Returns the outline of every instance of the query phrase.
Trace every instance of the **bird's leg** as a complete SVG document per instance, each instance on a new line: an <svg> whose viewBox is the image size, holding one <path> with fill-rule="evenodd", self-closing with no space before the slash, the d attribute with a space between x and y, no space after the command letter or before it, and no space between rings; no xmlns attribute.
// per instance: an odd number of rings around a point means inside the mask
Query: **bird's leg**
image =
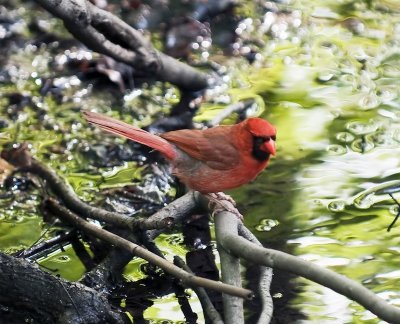
<svg viewBox="0 0 400 324"><path fill-rule="evenodd" d="M232 213L236 216L243 222L243 216L238 210L235 206L236 206L236 202L234 201L232 197L222 192L219 192L215 193L209 193L204 195L209 199L209 208L213 210L213 214L223 211L228 211Z"/></svg>
<svg viewBox="0 0 400 324"><path fill-rule="evenodd" d="M211 193L207 194L208 197L212 197L212 200L225 201L229 202L231 204L235 207L236 206L236 202L235 201L230 195L226 194L223 192L218 192L214 193Z"/></svg>

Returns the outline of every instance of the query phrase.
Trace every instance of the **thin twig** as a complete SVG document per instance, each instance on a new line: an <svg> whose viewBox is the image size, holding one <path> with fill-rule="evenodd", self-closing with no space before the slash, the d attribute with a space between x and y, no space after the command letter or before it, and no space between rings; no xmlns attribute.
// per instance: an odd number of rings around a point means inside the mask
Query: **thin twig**
<svg viewBox="0 0 400 324"><path fill-rule="evenodd" d="M254 104L255 101L253 99L249 99L247 100L241 101L237 103L232 104L224 108L218 115L214 117L211 121L207 122L207 126L212 127L218 125L226 118L232 115L232 113L245 110L246 109L250 106Z"/></svg>
<svg viewBox="0 0 400 324"><path fill-rule="evenodd" d="M273 272L272 268L263 266L260 266L260 277L258 286L258 290L261 301L262 307L258 320L258 324L265 324L270 323L273 313L273 302L272 297L270 293L270 288L272 280ZM249 241L261 247L262 245L255 236L241 221L238 225L238 231L239 235L243 237Z"/></svg>
<svg viewBox="0 0 400 324"><path fill-rule="evenodd" d="M399 208L399 209L395 217L389 226L388 225L387 232L389 232L390 231L393 226L394 226L398 219L400 215L400 205L398 201L396 200L391 192L388 193L391 198L392 198Z"/></svg>
<svg viewBox="0 0 400 324"><path fill-rule="evenodd" d="M17 253L14 256L21 258L30 259L36 259L40 258L44 254L49 254L54 249L59 249L63 243L67 244L76 234L75 231L69 231L71 232L61 234L54 237L48 240L44 241L32 246L25 250Z"/></svg>
<svg viewBox="0 0 400 324"><path fill-rule="evenodd" d="M65 292L67 294L68 298L71 302L74 307L75 311L77 315L76 319L79 319L80 322L82 320L82 316L76 303L75 302L74 298L72 298L72 297L68 290L66 286L61 279L59 282L62 287L62 288Z"/></svg>
<svg viewBox="0 0 400 324"><path fill-rule="evenodd" d="M18 171L27 172L31 172L45 179L55 194L65 203L67 207L85 217L99 220L121 227L133 229L144 229L164 228L172 225L173 221L171 217L169 217L170 213L179 209L175 205L181 203L177 199L173 204L166 207L165 211L159 211L151 217L144 219L130 217L116 212L112 212L92 206L80 200L73 190L70 185L66 184L62 178L58 176L56 172L42 163L33 158L27 150L23 153L28 155L24 158L29 159L29 163L23 163L19 166L19 161L15 160L20 156L19 150L24 150L24 146L15 150L15 154L3 151L2 156L11 163L18 167ZM17 158L13 158L15 155Z"/></svg>
<svg viewBox="0 0 400 324"><path fill-rule="evenodd" d="M210 321L214 324L222 324L224 323L220 315L212 303L205 289L201 287L192 287L193 291L195 292L199 299L202 306L204 312L207 316ZM191 270L179 256L175 256L174 259L174 264L191 274L194 274Z"/></svg>
<svg viewBox="0 0 400 324"><path fill-rule="evenodd" d="M47 201L47 206L61 218L67 221L83 231L111 244L124 249L141 258L161 268L168 273L181 280L182 280L183 284L191 287L194 286L199 286L214 290L220 291L227 294L247 299L251 299L253 297L253 293L249 290L232 286L219 282L195 276L190 274L162 258L134 243L126 240L112 233L100 228L93 224L86 221L69 210L57 203L57 201L49 197Z"/></svg>

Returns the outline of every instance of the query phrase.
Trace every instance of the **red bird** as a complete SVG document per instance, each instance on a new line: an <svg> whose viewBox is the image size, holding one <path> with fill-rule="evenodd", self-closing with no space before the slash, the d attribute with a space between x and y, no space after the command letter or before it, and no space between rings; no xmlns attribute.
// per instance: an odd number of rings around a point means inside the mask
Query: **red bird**
<svg viewBox="0 0 400 324"><path fill-rule="evenodd" d="M276 129L268 122L259 118L249 118L237 124L229 126L219 126L203 130L179 130L164 133L158 136L118 120L93 112L83 111L84 117L91 123L103 129L115 134L121 135L134 141L150 147L162 153L170 162L173 168L173 173L190 188L204 194L215 193L238 187L253 180L267 165L271 155L275 155L276 151L275 143L276 137Z"/></svg>

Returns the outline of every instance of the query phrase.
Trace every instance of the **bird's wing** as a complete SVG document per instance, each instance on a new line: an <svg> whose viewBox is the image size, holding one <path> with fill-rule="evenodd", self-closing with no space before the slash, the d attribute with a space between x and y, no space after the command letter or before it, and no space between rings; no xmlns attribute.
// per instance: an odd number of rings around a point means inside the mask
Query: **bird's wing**
<svg viewBox="0 0 400 324"><path fill-rule="evenodd" d="M203 162L213 169L224 170L232 168L241 162L239 150L234 145L235 138L232 138L233 134L230 127L219 127L211 128L204 131L196 130L181 130L169 132L163 134L160 136L172 143L193 158Z"/></svg>

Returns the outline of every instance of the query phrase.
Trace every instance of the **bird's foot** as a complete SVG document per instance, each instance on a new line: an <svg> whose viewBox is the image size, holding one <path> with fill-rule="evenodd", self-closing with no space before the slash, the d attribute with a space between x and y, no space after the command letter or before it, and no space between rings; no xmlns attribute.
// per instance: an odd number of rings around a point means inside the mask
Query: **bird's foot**
<svg viewBox="0 0 400 324"><path fill-rule="evenodd" d="M222 192L216 192L218 193L213 193L205 194L205 195L209 200L209 207L212 211L213 209L213 214L220 213L218 212L226 211L230 212L236 216L237 217L243 222L243 216L238 210L236 207L236 203L232 197Z"/></svg>

